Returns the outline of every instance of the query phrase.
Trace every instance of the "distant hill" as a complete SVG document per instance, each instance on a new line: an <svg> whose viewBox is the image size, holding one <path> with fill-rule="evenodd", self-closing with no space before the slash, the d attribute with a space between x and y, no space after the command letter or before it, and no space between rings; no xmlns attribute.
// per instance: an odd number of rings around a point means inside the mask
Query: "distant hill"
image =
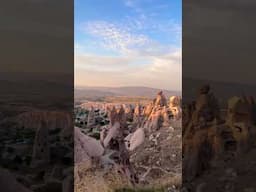
<svg viewBox="0 0 256 192"><path fill-rule="evenodd" d="M95 97L96 98L112 96L120 96L137 97L141 97L154 98L159 91L161 91L161 89L152 88L146 87L84 87L82 88L75 88L75 99L87 98L91 98ZM174 95L181 95L181 92L178 91L162 90L167 97Z"/></svg>

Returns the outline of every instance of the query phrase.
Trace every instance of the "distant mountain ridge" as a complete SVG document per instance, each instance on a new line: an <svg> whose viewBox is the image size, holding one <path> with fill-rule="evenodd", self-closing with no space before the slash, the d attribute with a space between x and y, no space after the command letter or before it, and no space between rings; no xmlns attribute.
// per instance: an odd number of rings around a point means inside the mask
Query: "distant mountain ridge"
<svg viewBox="0 0 256 192"><path fill-rule="evenodd" d="M131 86L127 87L85 87L75 88L75 98L80 99L78 98L87 97L99 97L116 96L120 96L139 97L143 97L154 98L159 91L163 91L166 96L168 97L174 95L181 95L181 92L177 91L173 91L161 89L147 87L143 87L137 86L139 87L134 86L135 87Z"/></svg>

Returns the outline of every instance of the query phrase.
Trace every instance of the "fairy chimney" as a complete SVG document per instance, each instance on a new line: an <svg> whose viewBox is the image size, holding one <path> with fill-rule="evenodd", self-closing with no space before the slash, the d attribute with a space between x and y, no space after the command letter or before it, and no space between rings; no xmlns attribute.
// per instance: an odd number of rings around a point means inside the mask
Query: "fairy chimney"
<svg viewBox="0 0 256 192"><path fill-rule="evenodd" d="M154 105L157 106L164 107L162 106L167 106L167 102L166 98L161 90L157 95L156 99L154 101Z"/></svg>
<svg viewBox="0 0 256 192"><path fill-rule="evenodd" d="M124 105L123 108L124 106L125 113L127 120L132 120L133 116L132 109L131 105Z"/></svg>
<svg viewBox="0 0 256 192"><path fill-rule="evenodd" d="M47 125L45 121L42 121L40 127L38 127L35 138L34 142L32 158L31 166L33 167L36 166L48 164L50 161L50 148L48 138L48 129Z"/></svg>
<svg viewBox="0 0 256 192"><path fill-rule="evenodd" d="M228 100L228 106L227 121L230 125L236 122L248 122L250 119L250 114L249 105L240 98L238 97L233 97Z"/></svg>
<svg viewBox="0 0 256 192"><path fill-rule="evenodd" d="M93 105L90 109L88 116L87 125L88 128L92 128L93 125L95 125L95 113Z"/></svg>
<svg viewBox="0 0 256 192"><path fill-rule="evenodd" d="M151 114L153 107L153 103L149 103L151 104L148 104L145 108L143 112L143 115L147 117Z"/></svg>
<svg viewBox="0 0 256 192"><path fill-rule="evenodd" d="M133 122L135 125L139 125L141 120L141 116L142 110L141 112L141 107L138 103L135 108L133 118Z"/></svg>
<svg viewBox="0 0 256 192"><path fill-rule="evenodd" d="M125 128L127 124L126 120L127 118L125 112L125 110L123 106L121 106L117 113L118 113L119 123L120 121L121 128Z"/></svg>
<svg viewBox="0 0 256 192"><path fill-rule="evenodd" d="M150 131L154 131L159 130L161 126L161 121L160 123L161 117L161 110L160 110L157 108L155 108L152 113L149 119L150 123L149 125L149 129Z"/></svg>
<svg viewBox="0 0 256 192"><path fill-rule="evenodd" d="M167 107L164 107L161 112L162 112L163 123L163 127L164 125L165 127L170 125L170 120Z"/></svg>
<svg viewBox="0 0 256 192"><path fill-rule="evenodd" d="M182 116L182 111L180 105L181 105L181 101L180 97L176 96L172 96L171 98L170 96L169 103L169 108L172 113L173 117L175 117L173 118L177 120L180 119Z"/></svg>

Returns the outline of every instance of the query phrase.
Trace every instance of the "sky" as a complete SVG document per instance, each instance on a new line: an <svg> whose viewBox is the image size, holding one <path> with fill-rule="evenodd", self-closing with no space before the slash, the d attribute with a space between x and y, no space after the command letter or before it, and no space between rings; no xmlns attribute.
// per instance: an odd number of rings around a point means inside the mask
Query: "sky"
<svg viewBox="0 0 256 192"><path fill-rule="evenodd" d="M102 86L106 87L135 86L142 86L172 90L181 90L182 79L181 75L182 71L181 58L181 29L182 11L181 0L75 0L75 27L74 31L75 35L75 86Z"/></svg>
<svg viewBox="0 0 256 192"><path fill-rule="evenodd" d="M255 69L255 64L256 56L255 52L256 48L256 35L256 27L255 23L256 13L256 1L254 0L203 0L185 0L183 3L183 23L182 28L183 32L182 36L183 46L182 45L183 53L183 70L182 68L183 78L195 78L215 81L248 84L255 84L255 70L247 70L250 69Z"/></svg>
<svg viewBox="0 0 256 192"><path fill-rule="evenodd" d="M1 24L0 29L1 37L0 35L1 49L0 55L1 61L0 68L0 72L13 73L38 73L51 73L55 75L62 73L64 74L68 74L73 77L73 61L74 57L73 38L73 1L67 0L56 1L50 0L13 0L9 1L2 1L0 8L0 16Z"/></svg>

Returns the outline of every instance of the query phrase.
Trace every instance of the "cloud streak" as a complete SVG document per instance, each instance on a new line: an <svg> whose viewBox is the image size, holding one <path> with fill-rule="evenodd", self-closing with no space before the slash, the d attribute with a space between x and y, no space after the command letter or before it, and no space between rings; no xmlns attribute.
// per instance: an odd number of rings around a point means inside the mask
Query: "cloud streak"
<svg viewBox="0 0 256 192"><path fill-rule="evenodd" d="M134 28L129 26L124 27L120 25L115 24L104 21L92 21L94 22L89 22L82 24L81 28L85 33L89 34L95 38L99 42L98 46L107 50L110 49L121 55L149 55L154 56L169 52L173 47L170 45L165 45L148 37L146 35L135 32ZM155 26L151 25L153 28L164 31L170 33L174 30L179 32L179 28L175 24L175 28L170 28L159 25ZM139 21L136 25L141 25ZM136 22L135 20L131 26Z"/></svg>
<svg viewBox="0 0 256 192"><path fill-rule="evenodd" d="M86 85L89 86L102 86L103 81L105 86L132 86L136 85L163 88L173 90L181 90L181 81L182 77L181 64L181 49L174 52L164 55L160 56L149 56L143 57L139 56L129 57L123 56L113 57L109 56L87 55L75 55L75 72L76 70L75 79L75 84L78 86Z"/></svg>
<svg viewBox="0 0 256 192"><path fill-rule="evenodd" d="M132 51L138 49L142 48L150 42L150 41L147 36L139 34L133 34L128 31L128 30L119 27L114 24L103 21L96 21L94 22L89 22L84 25L83 26L83 30L91 35L95 37L98 37L100 41L102 46L107 49L111 49L118 52L122 54L128 54L134 52Z"/></svg>
<svg viewBox="0 0 256 192"><path fill-rule="evenodd" d="M165 18L159 19L158 15L153 11L157 11L161 15L160 10L168 8L168 5L161 4L157 6L146 7L150 9L150 13L141 6L142 2L148 4L152 4L151 0L142 0L138 1L132 0L123 0L124 6L130 8L132 13L136 13L136 17L132 14L127 14L122 18L110 21L102 19L93 20L89 20L79 24L79 31L87 38L84 45L80 42L76 42L75 57L75 82L76 86L143 86L167 89L181 91L181 50L180 46L181 42L181 24L170 18Z"/></svg>

